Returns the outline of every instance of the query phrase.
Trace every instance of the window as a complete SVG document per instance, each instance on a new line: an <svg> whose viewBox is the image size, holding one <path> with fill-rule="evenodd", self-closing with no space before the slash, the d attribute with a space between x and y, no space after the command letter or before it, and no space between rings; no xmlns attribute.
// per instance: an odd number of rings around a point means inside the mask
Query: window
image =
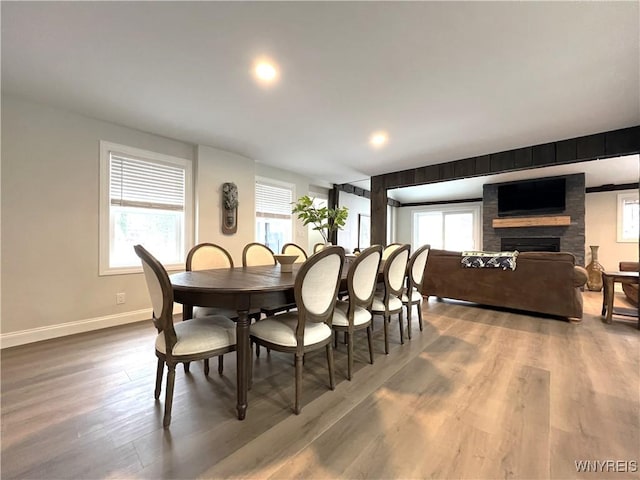
<svg viewBox="0 0 640 480"><path fill-rule="evenodd" d="M470 250L479 250L481 246L481 211L480 204L466 204L462 206L435 206L414 211L412 225L414 249L425 244L430 244L432 248L457 251Z"/></svg>
<svg viewBox="0 0 640 480"><path fill-rule="evenodd" d="M293 217L291 213L294 194L293 185L265 179L257 179L255 191L256 199L256 241L263 243L276 253L280 252L283 245L292 241Z"/></svg>
<svg viewBox="0 0 640 480"><path fill-rule="evenodd" d="M640 224L639 215L640 211L639 204L639 195L637 191L633 193L624 193L618 194L617 219L617 242L638 242L640 231Z"/></svg>
<svg viewBox="0 0 640 480"><path fill-rule="evenodd" d="M141 244L163 263L167 269L184 268L186 246L191 244L192 216L192 184L191 161L106 142L101 142L100 167L101 180L100 225L100 275L141 272L141 264L133 249L134 245Z"/></svg>

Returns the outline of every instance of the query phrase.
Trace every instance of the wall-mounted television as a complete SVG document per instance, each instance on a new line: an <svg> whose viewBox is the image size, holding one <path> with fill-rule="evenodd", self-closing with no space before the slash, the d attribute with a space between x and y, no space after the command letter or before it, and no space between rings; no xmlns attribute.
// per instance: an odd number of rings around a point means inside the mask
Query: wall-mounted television
<svg viewBox="0 0 640 480"><path fill-rule="evenodd" d="M553 177L549 178L506 183L499 185L497 189L498 197L498 216L506 216L529 215L553 213L561 213L565 211L566 195L566 177Z"/></svg>

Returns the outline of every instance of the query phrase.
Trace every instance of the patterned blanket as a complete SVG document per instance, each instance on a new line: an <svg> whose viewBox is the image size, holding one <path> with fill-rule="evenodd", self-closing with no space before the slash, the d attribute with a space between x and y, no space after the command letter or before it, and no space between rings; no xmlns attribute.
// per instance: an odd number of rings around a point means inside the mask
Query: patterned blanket
<svg viewBox="0 0 640 480"><path fill-rule="evenodd" d="M508 252L496 252L474 251L464 251L462 254L462 258L461 262L464 268L500 268L503 270L516 270L516 259L518 255L518 251Z"/></svg>

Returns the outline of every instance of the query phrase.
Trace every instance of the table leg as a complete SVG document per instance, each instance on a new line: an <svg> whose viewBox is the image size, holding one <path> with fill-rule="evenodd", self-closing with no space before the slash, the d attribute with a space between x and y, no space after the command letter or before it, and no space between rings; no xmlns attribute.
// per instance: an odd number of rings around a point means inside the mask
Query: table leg
<svg viewBox="0 0 640 480"><path fill-rule="evenodd" d="M183 309L182 315L183 321L185 320L189 320L193 318L193 305L183 304L183 306L182 311Z"/></svg>
<svg viewBox="0 0 640 480"><path fill-rule="evenodd" d="M609 324L612 323L613 304L614 296L614 278L611 276L603 276L604 295L606 298L606 311L605 322Z"/></svg>
<svg viewBox="0 0 640 480"><path fill-rule="evenodd" d="M245 419L248 402L247 403L248 381L248 373L249 361L251 361L251 355L249 337L249 325L248 310L238 310L238 318L236 324L236 340L237 344L236 348L237 362L237 411L238 419L241 420Z"/></svg>

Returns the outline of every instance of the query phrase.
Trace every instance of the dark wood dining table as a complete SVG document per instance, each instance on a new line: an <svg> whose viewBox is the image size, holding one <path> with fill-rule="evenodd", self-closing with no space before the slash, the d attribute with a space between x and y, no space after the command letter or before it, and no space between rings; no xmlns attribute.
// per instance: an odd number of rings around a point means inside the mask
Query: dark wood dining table
<svg viewBox="0 0 640 480"><path fill-rule="evenodd" d="M170 275L174 296L174 301L183 304L183 319L192 318L193 306L223 307L237 311L236 327L237 341L237 415L240 420L245 418L247 409L248 369L251 353L249 334L249 311L267 306L279 305L293 302L293 290L296 274L301 264L294 264L292 273L282 273L279 266L259 266L183 272Z"/></svg>

